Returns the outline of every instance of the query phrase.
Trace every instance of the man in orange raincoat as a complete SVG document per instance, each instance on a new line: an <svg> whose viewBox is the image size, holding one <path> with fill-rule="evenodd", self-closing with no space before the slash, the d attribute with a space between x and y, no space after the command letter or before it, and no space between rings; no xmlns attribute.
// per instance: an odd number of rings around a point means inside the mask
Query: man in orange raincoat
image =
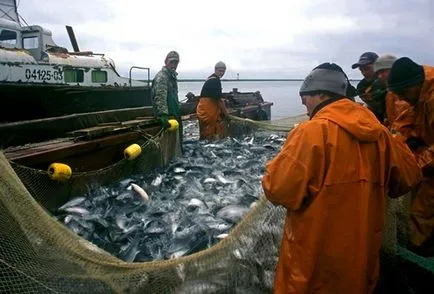
<svg viewBox="0 0 434 294"><path fill-rule="evenodd" d="M206 139L211 140L226 137L227 135L225 124L228 118L228 114L223 100L222 99L222 92L221 77L225 74L226 66L223 62L219 61L215 66L215 72L207 79L202 88L199 102L196 109L196 114L199 121L200 137L201 141Z"/></svg>
<svg viewBox="0 0 434 294"><path fill-rule="evenodd" d="M432 255L434 247L434 166L433 157L434 159L434 67L423 65L419 65L409 58L404 57L395 61L392 67L388 80L388 89L398 95L412 106L412 109L397 118L395 125L400 137L403 137L415 155L424 177L421 185L418 190L413 196L411 211L410 226L410 239L413 250L422 255Z"/></svg>
<svg viewBox="0 0 434 294"><path fill-rule="evenodd" d="M405 101L399 98L400 97L391 91L387 91L385 99L385 115L384 119L383 124L391 130L393 129L393 124L400 113L401 113L409 107L409 104ZM395 56L388 54L381 56L374 62L374 71L379 80L381 80L386 86L388 81L388 77L391 69L394 62L397 58Z"/></svg>
<svg viewBox="0 0 434 294"><path fill-rule="evenodd" d="M391 198L402 195L417 185L421 179L421 173L412 154L407 146L394 138L369 109L344 97L348 84L342 69L335 64L325 63L314 69L305 79L300 90L301 102L306 106L310 120L301 124L289 133L286 141L279 154L267 164L262 184L266 197L273 203L287 208L287 213L274 285L274 293L373 293L379 274L379 258L384 222L386 191Z"/></svg>

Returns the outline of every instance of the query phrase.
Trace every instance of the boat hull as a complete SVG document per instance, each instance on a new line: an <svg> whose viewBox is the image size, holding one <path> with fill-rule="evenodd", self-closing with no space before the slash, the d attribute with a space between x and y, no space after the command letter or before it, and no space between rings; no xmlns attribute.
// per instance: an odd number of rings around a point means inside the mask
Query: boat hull
<svg viewBox="0 0 434 294"><path fill-rule="evenodd" d="M51 85L28 85L16 83L12 84L6 83L0 85L1 100L0 113L0 123L13 122L63 116L80 113L86 113L119 109L139 107L152 105L149 87L94 87Z"/></svg>

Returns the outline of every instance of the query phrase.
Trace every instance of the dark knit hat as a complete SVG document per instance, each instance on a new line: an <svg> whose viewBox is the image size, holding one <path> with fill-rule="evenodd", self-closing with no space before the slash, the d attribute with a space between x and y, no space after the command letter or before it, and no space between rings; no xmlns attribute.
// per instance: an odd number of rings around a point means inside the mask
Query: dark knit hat
<svg viewBox="0 0 434 294"><path fill-rule="evenodd" d="M403 57L398 59L394 62L389 75L388 80L388 89L391 91L397 91L417 85L423 82L425 78L424 70L422 66L416 63L407 57Z"/></svg>
<svg viewBox="0 0 434 294"><path fill-rule="evenodd" d="M341 67L333 63L324 63L314 68L304 80L299 92L300 96L314 94L321 92L326 92L335 94L343 96L347 96L347 88L349 84L348 79L346 75L343 71Z"/></svg>

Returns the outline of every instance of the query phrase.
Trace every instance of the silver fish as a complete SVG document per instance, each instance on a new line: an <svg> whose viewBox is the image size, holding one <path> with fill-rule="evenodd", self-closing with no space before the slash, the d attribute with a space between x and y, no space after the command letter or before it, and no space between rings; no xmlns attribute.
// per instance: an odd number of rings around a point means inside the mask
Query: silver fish
<svg viewBox="0 0 434 294"><path fill-rule="evenodd" d="M160 175L159 175L152 181L151 185L154 186L159 186L162 182L163 177Z"/></svg>
<svg viewBox="0 0 434 294"><path fill-rule="evenodd" d="M133 262L140 251L138 248L138 247L140 240L139 234L136 234L133 240L129 239L131 241L126 246L121 248L120 255L123 260L127 262Z"/></svg>
<svg viewBox="0 0 434 294"><path fill-rule="evenodd" d="M229 235L226 233L222 233L224 234L221 234L217 236L216 237L216 238L221 239L223 239L227 237Z"/></svg>
<svg viewBox="0 0 434 294"><path fill-rule="evenodd" d="M216 179L212 178L206 178L204 181L204 183L213 183L217 181Z"/></svg>
<svg viewBox="0 0 434 294"><path fill-rule="evenodd" d="M76 214L80 215L89 214L89 211L87 209L80 207L68 207L64 209L63 210L67 212Z"/></svg>
<svg viewBox="0 0 434 294"><path fill-rule="evenodd" d="M65 208L72 207L76 206L80 204L86 200L86 197L78 197L69 201L60 207L59 206L59 210L65 210Z"/></svg>
<svg viewBox="0 0 434 294"><path fill-rule="evenodd" d="M140 195L145 202L149 201L149 197L145 190L136 184L132 183L131 184L132 189Z"/></svg>
<svg viewBox="0 0 434 294"><path fill-rule="evenodd" d="M243 207L236 205L228 205L217 212L217 216L223 219L233 223L238 223L244 216L244 215L248 210L248 208Z"/></svg>
<svg viewBox="0 0 434 294"><path fill-rule="evenodd" d="M223 177L224 176L218 175L217 174L217 178L221 183L226 184L231 184L236 182L237 181L228 180Z"/></svg>
<svg viewBox="0 0 434 294"><path fill-rule="evenodd" d="M184 168L180 167L176 167L174 170L174 173L184 173L186 170Z"/></svg>
<svg viewBox="0 0 434 294"><path fill-rule="evenodd" d="M191 198L187 205L189 207L190 207L207 208L206 204L202 201L196 198Z"/></svg>

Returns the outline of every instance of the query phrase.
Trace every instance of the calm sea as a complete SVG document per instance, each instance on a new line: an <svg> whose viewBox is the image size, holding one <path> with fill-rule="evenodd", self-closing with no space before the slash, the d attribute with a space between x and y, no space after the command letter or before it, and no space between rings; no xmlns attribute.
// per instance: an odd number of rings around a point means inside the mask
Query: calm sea
<svg viewBox="0 0 434 294"><path fill-rule="evenodd" d="M296 81L278 81L256 82L233 81L229 82L222 81L223 92L230 92L234 88L238 88L238 92L251 92L260 91L261 94L264 100L273 103L271 110L272 119L276 119L286 117L302 114L306 112L306 108L301 104L301 100L298 92L302 82ZM179 92L179 99L181 100L185 99L185 95L189 92L199 95L204 82L178 82Z"/></svg>

